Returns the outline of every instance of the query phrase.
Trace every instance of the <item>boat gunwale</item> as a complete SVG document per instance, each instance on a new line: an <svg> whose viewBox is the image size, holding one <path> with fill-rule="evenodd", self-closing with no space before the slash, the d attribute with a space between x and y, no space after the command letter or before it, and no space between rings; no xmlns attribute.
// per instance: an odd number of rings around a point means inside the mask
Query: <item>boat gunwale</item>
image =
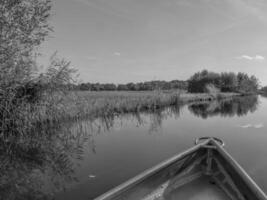
<svg viewBox="0 0 267 200"><path fill-rule="evenodd" d="M101 195L94 199L95 200L106 200L111 199L114 197L115 197L129 188L141 182L148 177L151 176L164 168L182 159L188 155L193 153L200 149L209 143L209 140L205 141L204 141L188 149L164 161L163 161L155 166L144 171L138 175L132 178L116 187Z"/></svg>
<svg viewBox="0 0 267 200"><path fill-rule="evenodd" d="M256 183L247 173L237 161L221 146L213 139L211 137L210 141L215 147L216 145L216 149L223 157L234 169L237 174L238 172L238 174L248 186L248 187L252 189L252 192L256 195L259 200L267 200L267 196L266 195L263 191Z"/></svg>

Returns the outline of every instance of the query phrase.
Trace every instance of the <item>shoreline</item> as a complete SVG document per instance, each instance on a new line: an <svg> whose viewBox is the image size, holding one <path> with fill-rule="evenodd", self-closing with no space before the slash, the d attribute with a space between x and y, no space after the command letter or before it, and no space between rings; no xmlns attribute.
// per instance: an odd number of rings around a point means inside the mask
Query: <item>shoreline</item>
<svg viewBox="0 0 267 200"><path fill-rule="evenodd" d="M135 113L150 111L155 111L161 108L172 106L177 106L184 105L188 103L199 102L205 102L217 100L221 100L235 97L244 95L237 93L182 93L178 91L157 91L135 92L127 92L77 92L72 94L67 98L63 102L64 106L52 115L42 116L38 119L45 119L44 121L54 122L58 122L68 120L77 120L87 118L110 117L120 115L120 114Z"/></svg>
<svg viewBox="0 0 267 200"><path fill-rule="evenodd" d="M185 103L197 102L200 101L200 102L205 101L220 100L234 97L241 96L243 95L239 93L225 93L221 92L219 93L186 93L181 95L181 100Z"/></svg>

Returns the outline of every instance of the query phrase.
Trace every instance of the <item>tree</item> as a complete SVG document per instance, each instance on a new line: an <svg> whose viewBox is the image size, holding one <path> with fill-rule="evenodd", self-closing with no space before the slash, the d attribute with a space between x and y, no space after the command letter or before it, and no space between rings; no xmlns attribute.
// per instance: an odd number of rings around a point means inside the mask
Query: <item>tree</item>
<svg viewBox="0 0 267 200"><path fill-rule="evenodd" d="M218 73L210 72L206 71L208 70L203 70L203 71L195 73L189 80L188 83L188 91L191 92L201 92L201 93L205 92L205 86L211 84L215 86L213 87L220 88L220 76Z"/></svg>
<svg viewBox="0 0 267 200"><path fill-rule="evenodd" d="M34 72L36 65L34 57L36 53L35 50L47 36L51 30L51 28L48 23L48 19L50 15L50 10L52 5L50 0L1 0L0 3L0 73L0 78L1 84L10 84L16 82L22 82L28 79Z"/></svg>
<svg viewBox="0 0 267 200"><path fill-rule="evenodd" d="M248 75L244 73L240 72L237 74L237 77L238 85L240 85L242 81L247 80L249 79Z"/></svg>
<svg viewBox="0 0 267 200"><path fill-rule="evenodd" d="M238 91L242 93L253 93L257 92L259 86L258 79L254 76L250 76L250 78L247 74L243 73L240 73L240 71L237 75L238 85Z"/></svg>
<svg viewBox="0 0 267 200"><path fill-rule="evenodd" d="M261 94L266 95L267 95L267 86L265 86L260 89Z"/></svg>
<svg viewBox="0 0 267 200"><path fill-rule="evenodd" d="M117 88L119 91L124 91L128 90L128 89L127 85L123 84L119 84Z"/></svg>
<svg viewBox="0 0 267 200"><path fill-rule="evenodd" d="M188 91L191 92L205 92L207 86L213 85L213 87L224 92L232 92L251 93L255 93L258 89L259 85L258 83L258 79L254 76L249 77L247 74L239 72L240 73L236 74L232 72L224 72L220 74L205 70L196 73L189 79L188 84Z"/></svg>
<svg viewBox="0 0 267 200"><path fill-rule="evenodd" d="M15 143L15 137L19 141L18 146L24 144L20 140L20 136L27 136L40 118L34 117L43 110L53 110L53 112L44 112L52 115L56 112L55 108L60 108L52 98L57 95L51 95L38 104L36 102L36 97L44 87L52 89L58 88L64 85L65 89L69 86L71 75L74 71L69 66L70 63L63 60L56 59L54 54L47 72L36 78L36 59L38 47L45 39L51 30L48 21L52 4L51 0L0 0L0 128L0 150L4 150L11 152L8 145ZM8 142L11 137L12 142ZM48 107L53 104L54 107Z"/></svg>
<svg viewBox="0 0 267 200"><path fill-rule="evenodd" d="M113 91L117 89L116 85L111 83L107 83L109 84L104 84L103 87L104 90L107 91Z"/></svg>
<svg viewBox="0 0 267 200"><path fill-rule="evenodd" d="M24 129L20 126L26 125L26 115L20 110L25 108L24 104L26 99L30 100L34 98L25 98L24 95L35 95L37 90L34 90L35 84L32 84L32 76L34 75L36 66L35 57L37 48L46 37L51 29L51 28L48 24L48 19L50 15L51 4L51 0L1 0L0 3L0 126L2 127L0 131L0 142L3 135L19 135L29 127Z"/></svg>
<svg viewBox="0 0 267 200"><path fill-rule="evenodd" d="M135 90L135 84L131 82L132 83L127 83L126 85L129 90Z"/></svg>
<svg viewBox="0 0 267 200"><path fill-rule="evenodd" d="M85 91L90 90L90 84L88 83L82 83L79 87L79 89Z"/></svg>
<svg viewBox="0 0 267 200"><path fill-rule="evenodd" d="M253 74L250 78L250 80L253 86L253 90L256 91L259 89L259 81Z"/></svg>
<svg viewBox="0 0 267 200"><path fill-rule="evenodd" d="M227 73L229 72L225 72L221 73L221 78L220 76L221 82L221 90L224 92L236 91L238 84L238 79L235 73L231 72Z"/></svg>

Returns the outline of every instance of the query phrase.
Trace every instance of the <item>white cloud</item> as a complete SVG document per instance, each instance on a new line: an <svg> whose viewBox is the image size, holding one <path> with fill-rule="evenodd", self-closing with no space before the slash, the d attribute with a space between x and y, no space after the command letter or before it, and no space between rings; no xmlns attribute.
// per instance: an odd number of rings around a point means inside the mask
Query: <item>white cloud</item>
<svg viewBox="0 0 267 200"><path fill-rule="evenodd" d="M244 128L256 128L257 129L262 128L265 126L261 123L257 124L254 125L252 124L240 125L239 126L239 127Z"/></svg>
<svg viewBox="0 0 267 200"><path fill-rule="evenodd" d="M119 52L114 52L114 55L117 56L121 56L121 53Z"/></svg>
<svg viewBox="0 0 267 200"><path fill-rule="evenodd" d="M265 60L265 58L264 57L260 55L256 55L254 59L260 61Z"/></svg>
<svg viewBox="0 0 267 200"><path fill-rule="evenodd" d="M90 173L89 178L96 178L96 175L91 174Z"/></svg>
<svg viewBox="0 0 267 200"><path fill-rule="evenodd" d="M236 58L238 59L242 59L254 61L264 61L265 59L265 57L260 55L250 56L246 55L242 55Z"/></svg>
<svg viewBox="0 0 267 200"><path fill-rule="evenodd" d="M247 55L243 55L237 58L243 59L252 60L253 60L253 57Z"/></svg>
<svg viewBox="0 0 267 200"><path fill-rule="evenodd" d="M249 128L253 126L254 125L248 124L244 125L240 125L239 127L244 128Z"/></svg>

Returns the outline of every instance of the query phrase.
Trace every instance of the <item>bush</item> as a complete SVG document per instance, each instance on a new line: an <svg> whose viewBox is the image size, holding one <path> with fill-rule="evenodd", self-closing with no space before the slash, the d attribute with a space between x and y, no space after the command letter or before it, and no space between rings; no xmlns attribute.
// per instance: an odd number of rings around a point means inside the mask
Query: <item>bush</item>
<svg viewBox="0 0 267 200"><path fill-rule="evenodd" d="M15 99L20 99L25 101L29 103L34 103L38 102L41 98L41 97L44 87L40 82L35 82L31 81L29 82L28 82L23 85L18 86L16 89L15 94Z"/></svg>
<svg viewBox="0 0 267 200"><path fill-rule="evenodd" d="M204 89L204 92L214 94L216 94L220 92L220 89L219 89L212 84L207 84Z"/></svg>

